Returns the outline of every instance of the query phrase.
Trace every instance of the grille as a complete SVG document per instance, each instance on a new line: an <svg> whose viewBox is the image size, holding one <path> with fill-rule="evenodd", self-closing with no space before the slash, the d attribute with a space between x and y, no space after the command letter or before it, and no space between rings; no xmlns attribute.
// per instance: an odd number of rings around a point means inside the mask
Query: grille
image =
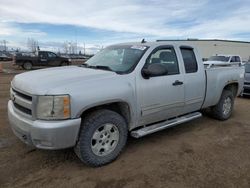
<svg viewBox="0 0 250 188"><path fill-rule="evenodd" d="M31 110L20 105L16 103L14 103L15 108L16 108L21 111L27 114L32 115L32 111Z"/></svg>
<svg viewBox="0 0 250 188"><path fill-rule="evenodd" d="M244 82L244 85L250 85L250 82Z"/></svg>
<svg viewBox="0 0 250 188"><path fill-rule="evenodd" d="M29 116L32 116L32 96L25 94L22 92L12 88L10 94L12 96L10 96L13 103L16 111L19 112L20 112Z"/></svg>
<svg viewBox="0 0 250 188"><path fill-rule="evenodd" d="M32 97L22 93L14 89L12 89L14 93L15 93L21 97L30 101L32 101Z"/></svg>

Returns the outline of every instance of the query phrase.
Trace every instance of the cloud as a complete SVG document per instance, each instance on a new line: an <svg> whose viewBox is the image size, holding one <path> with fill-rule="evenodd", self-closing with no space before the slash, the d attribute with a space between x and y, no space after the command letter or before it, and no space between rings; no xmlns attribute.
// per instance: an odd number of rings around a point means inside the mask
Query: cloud
<svg viewBox="0 0 250 188"><path fill-rule="evenodd" d="M23 37L37 37L46 36L46 33L35 29L23 29L15 24L9 23L10 22L2 21L0 19L0 37L17 36L19 35Z"/></svg>
<svg viewBox="0 0 250 188"><path fill-rule="evenodd" d="M0 13L0 36L22 36L23 38L31 36L37 38L50 35L40 29L24 29L21 24L33 24L31 23L58 25L69 25L89 28L95 30L115 32L112 36L106 36L104 31L103 38L96 39L104 44L133 40L138 40L138 38L155 39L164 39L203 38L212 38L231 39L250 40L250 12L248 0L233 0L227 1L205 0L200 1L196 0L188 0L184 1L178 0L108 0L110 1L94 0L89 1L77 0L72 1L66 0L61 0L60 2L53 0L27 0L23 1L15 0L1 0ZM93 36L91 40L95 40Z"/></svg>

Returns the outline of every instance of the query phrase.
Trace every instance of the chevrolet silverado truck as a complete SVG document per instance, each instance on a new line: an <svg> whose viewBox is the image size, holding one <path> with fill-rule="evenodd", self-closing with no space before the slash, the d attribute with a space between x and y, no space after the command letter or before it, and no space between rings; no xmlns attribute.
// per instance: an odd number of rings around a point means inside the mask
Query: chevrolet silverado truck
<svg viewBox="0 0 250 188"><path fill-rule="evenodd" d="M28 55L23 53L17 53L15 57L14 58L14 62L13 64L21 67L26 70L31 70L33 67L38 66L65 66L70 64L71 63L71 59L64 57L59 56L56 54L52 52L46 51L38 51L38 52L31 54Z"/></svg>
<svg viewBox="0 0 250 188"><path fill-rule="evenodd" d="M234 67L226 66L205 68L199 53L195 47L184 44L163 41L159 42L126 43L109 46L98 53L81 66L71 66L43 69L20 74L15 76L11 83L10 95L11 99L8 103L8 118L13 131L17 137L27 144L42 149L48 149L52 150L73 147L80 160L91 166L99 166L109 163L118 157L125 145L129 134L133 137L139 138L175 125L190 121L202 116L201 111L209 108L213 117L219 120L227 120L233 112L234 100L242 91L244 75L244 68L240 66Z"/></svg>

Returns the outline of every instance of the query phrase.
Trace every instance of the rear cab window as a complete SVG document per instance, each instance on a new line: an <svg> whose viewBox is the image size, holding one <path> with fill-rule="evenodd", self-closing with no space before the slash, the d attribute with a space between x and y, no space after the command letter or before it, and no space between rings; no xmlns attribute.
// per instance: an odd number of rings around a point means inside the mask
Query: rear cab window
<svg viewBox="0 0 250 188"><path fill-rule="evenodd" d="M182 47L180 48L184 64L186 74L187 73L194 73L198 71L198 66L194 51L193 52L193 48L186 47Z"/></svg>

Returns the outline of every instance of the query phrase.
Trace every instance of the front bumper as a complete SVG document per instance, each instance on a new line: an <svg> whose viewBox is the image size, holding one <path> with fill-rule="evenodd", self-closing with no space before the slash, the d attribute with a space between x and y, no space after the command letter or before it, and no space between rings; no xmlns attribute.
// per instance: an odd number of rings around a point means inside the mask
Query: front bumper
<svg viewBox="0 0 250 188"><path fill-rule="evenodd" d="M8 105L8 118L12 129L15 135L19 138L25 143L32 146L43 149L61 149L70 147L74 146L77 140L81 122L81 118L77 119L54 121L36 120L34 121L26 118L16 113L13 108L13 102L9 100Z"/></svg>

